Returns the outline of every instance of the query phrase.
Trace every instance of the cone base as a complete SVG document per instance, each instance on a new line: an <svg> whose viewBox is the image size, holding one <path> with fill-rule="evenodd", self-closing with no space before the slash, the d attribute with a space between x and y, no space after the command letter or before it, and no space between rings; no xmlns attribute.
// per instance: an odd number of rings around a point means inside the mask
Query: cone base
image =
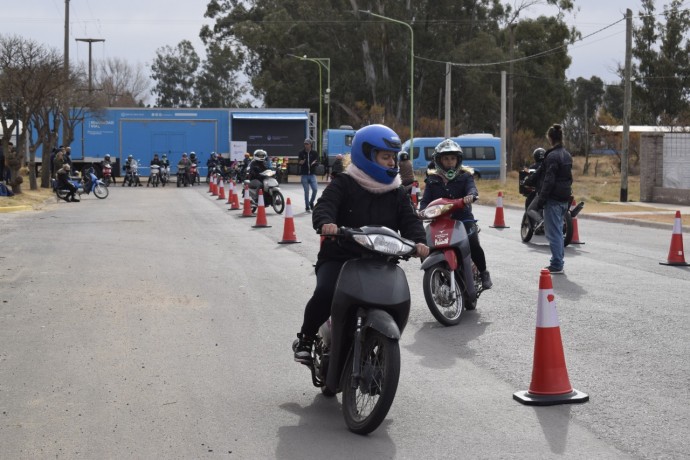
<svg viewBox="0 0 690 460"><path fill-rule="evenodd" d="M685 262L672 262L666 261L668 262L660 262L658 263L662 265L673 266L690 266L690 264Z"/></svg>
<svg viewBox="0 0 690 460"><path fill-rule="evenodd" d="M252 228L267 228L271 227L271 225L253 225Z"/></svg>
<svg viewBox="0 0 690 460"><path fill-rule="evenodd" d="M294 240L281 240L283 241L279 241L278 244L288 244L301 243L301 241Z"/></svg>
<svg viewBox="0 0 690 460"><path fill-rule="evenodd" d="M488 227L493 228L501 229L504 228L510 228L509 226L501 225L491 225Z"/></svg>
<svg viewBox="0 0 690 460"><path fill-rule="evenodd" d="M228 210L233 211L241 210L241 208L237 207L230 207L232 208L228 208Z"/></svg>
<svg viewBox="0 0 690 460"><path fill-rule="evenodd" d="M585 242L579 241L572 241L568 244L579 244L577 245L585 244Z"/></svg>
<svg viewBox="0 0 690 460"><path fill-rule="evenodd" d="M564 404L583 403L589 401L589 396L575 389L574 388L571 392L558 395L540 395L531 393L528 391L520 391L513 394L513 399L525 405L542 406L547 406Z"/></svg>

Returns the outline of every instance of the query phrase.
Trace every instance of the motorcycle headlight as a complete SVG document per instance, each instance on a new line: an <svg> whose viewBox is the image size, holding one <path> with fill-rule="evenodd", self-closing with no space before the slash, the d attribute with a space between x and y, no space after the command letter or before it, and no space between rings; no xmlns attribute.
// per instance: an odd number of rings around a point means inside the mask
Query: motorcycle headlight
<svg viewBox="0 0 690 460"><path fill-rule="evenodd" d="M424 209L421 213L424 219L432 219L444 214L448 212L452 209L452 204L445 204L443 205L436 205L430 206Z"/></svg>
<svg viewBox="0 0 690 460"><path fill-rule="evenodd" d="M359 235L353 235L353 240L367 249L381 253L399 256L406 256L416 248L405 243L399 239L385 235L375 234L367 235L361 234Z"/></svg>

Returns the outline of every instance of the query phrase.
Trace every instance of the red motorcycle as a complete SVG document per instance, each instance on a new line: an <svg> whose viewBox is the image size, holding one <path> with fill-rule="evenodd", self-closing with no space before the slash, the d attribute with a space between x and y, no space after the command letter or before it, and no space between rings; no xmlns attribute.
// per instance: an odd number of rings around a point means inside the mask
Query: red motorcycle
<svg viewBox="0 0 690 460"><path fill-rule="evenodd" d="M474 224L468 233L463 222L451 218L452 211L464 208L465 204L462 198L456 199L441 198L431 202L419 215L430 222L426 229L427 241L430 251L429 255L422 264L421 269L424 270L423 289L427 305L434 317L445 326L457 325L464 310L475 310L478 298L483 290L479 272L471 258L469 235L480 230Z"/></svg>
<svg viewBox="0 0 690 460"><path fill-rule="evenodd" d="M191 185L199 184L201 183L200 178L200 176L198 172L197 165L196 163L191 163L189 171L189 181Z"/></svg>
<svg viewBox="0 0 690 460"><path fill-rule="evenodd" d="M112 177L112 168L111 164L108 163L103 166L102 170L102 174L103 176L102 180L105 186L108 187L112 181L114 184Z"/></svg>

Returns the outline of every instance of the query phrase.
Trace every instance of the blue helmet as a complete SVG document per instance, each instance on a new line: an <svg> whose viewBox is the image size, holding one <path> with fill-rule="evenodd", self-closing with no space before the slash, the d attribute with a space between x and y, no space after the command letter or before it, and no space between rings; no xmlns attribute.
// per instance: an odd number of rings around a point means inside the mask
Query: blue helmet
<svg viewBox="0 0 690 460"><path fill-rule="evenodd" d="M353 164L363 171L379 183L388 184L392 183L398 173L397 160L395 167L390 169L380 166L375 159L375 151L382 150L394 152L397 156L401 149L401 142L399 136L391 129L384 125L377 124L364 127L356 132L352 142L351 151L351 157Z"/></svg>

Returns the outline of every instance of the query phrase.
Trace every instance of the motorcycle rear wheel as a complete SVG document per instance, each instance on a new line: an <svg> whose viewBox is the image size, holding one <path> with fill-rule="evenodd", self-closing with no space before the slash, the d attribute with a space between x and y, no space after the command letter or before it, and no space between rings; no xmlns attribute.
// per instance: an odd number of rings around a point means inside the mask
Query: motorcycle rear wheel
<svg viewBox="0 0 690 460"><path fill-rule="evenodd" d="M275 191L272 196L272 201L271 205L274 211L278 214L282 214L284 210L285 206L285 201L284 197L281 192L277 191Z"/></svg>
<svg viewBox="0 0 690 460"><path fill-rule="evenodd" d="M375 430L385 418L393 402L399 381L400 369L400 353L398 341L387 337L375 330L369 328L362 346L360 362L357 366L360 374L359 380L354 388L352 380L353 360L353 352L349 357L346 364L341 385L343 389L342 404L345 421L350 431L359 434L367 434Z"/></svg>
<svg viewBox="0 0 690 460"><path fill-rule="evenodd" d="M454 285L451 289L450 282L450 269L446 263L440 263L431 267L425 271L423 279L423 289L426 302L429 309L432 314L439 322L445 326L450 326L457 325L460 321L463 312L466 308L466 298L463 294L463 289L456 276L454 279Z"/></svg>
<svg viewBox="0 0 690 460"><path fill-rule="evenodd" d="M529 218L526 212L522 219L520 232L522 241L526 243L530 241L534 233L534 229L533 229Z"/></svg>
<svg viewBox="0 0 690 460"><path fill-rule="evenodd" d="M96 197L100 199L104 199L108 197L109 193L109 189L103 185L101 184L97 184L94 188L93 192Z"/></svg>

